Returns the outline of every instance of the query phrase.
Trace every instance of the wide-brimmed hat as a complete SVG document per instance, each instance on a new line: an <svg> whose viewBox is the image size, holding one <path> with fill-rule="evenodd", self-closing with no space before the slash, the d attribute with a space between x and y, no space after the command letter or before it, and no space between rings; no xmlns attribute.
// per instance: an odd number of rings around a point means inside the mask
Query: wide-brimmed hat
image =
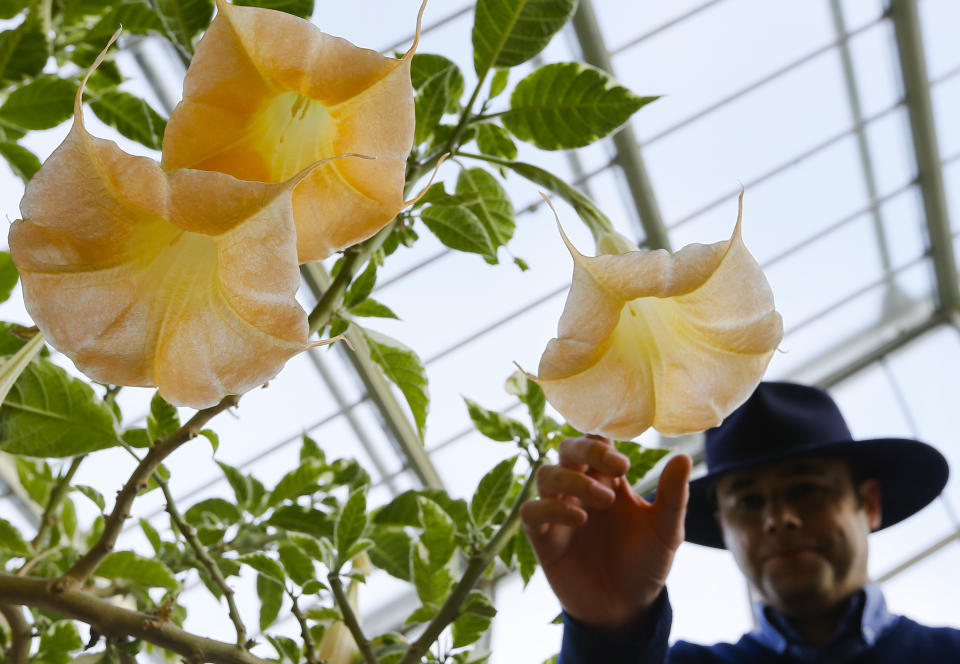
<svg viewBox="0 0 960 664"><path fill-rule="evenodd" d="M876 478L880 485L882 505L882 528L895 524L923 508L940 494L948 479L948 465L942 454L928 444L904 438L885 438L854 441L841 413L831 397L822 389L790 383L763 382L748 400L729 416L721 425L706 432L705 459L708 473L690 483L690 498L685 524L686 540L715 548L725 548L720 528L715 516L714 486L718 478L731 472L773 463L796 457L832 457L844 459L858 478Z"/></svg>

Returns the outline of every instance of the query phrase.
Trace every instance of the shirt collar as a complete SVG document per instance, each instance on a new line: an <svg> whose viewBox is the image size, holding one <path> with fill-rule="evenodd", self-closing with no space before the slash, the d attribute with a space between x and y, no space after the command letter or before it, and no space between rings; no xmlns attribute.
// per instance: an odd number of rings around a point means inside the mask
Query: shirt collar
<svg viewBox="0 0 960 664"><path fill-rule="evenodd" d="M802 660L812 660L820 651L837 649L852 653L873 646L877 640L896 619L887 609L879 584L870 582L848 600L848 606L837 633L828 645L821 649L806 642L789 625L783 615L773 609L758 602L753 607L757 627L749 634L758 642L780 654L788 652Z"/></svg>

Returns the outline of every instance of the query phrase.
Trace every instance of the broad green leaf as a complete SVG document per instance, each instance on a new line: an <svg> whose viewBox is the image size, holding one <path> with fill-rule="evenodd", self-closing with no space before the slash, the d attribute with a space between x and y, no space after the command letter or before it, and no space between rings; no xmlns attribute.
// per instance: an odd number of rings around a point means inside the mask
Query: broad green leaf
<svg viewBox="0 0 960 664"><path fill-rule="evenodd" d="M172 40L179 44L189 52L193 54L193 38L210 24L213 15L214 5L214 0L153 0L153 5L160 16L165 32L170 36Z"/></svg>
<svg viewBox="0 0 960 664"><path fill-rule="evenodd" d="M6 160L12 172L22 180L26 184L39 169L41 165L39 158L32 152L28 149L17 143L10 141L0 141L0 153Z"/></svg>
<svg viewBox="0 0 960 664"><path fill-rule="evenodd" d="M49 56L48 44L39 21L29 19L14 29L0 32L0 79L7 82L14 82L40 74Z"/></svg>
<svg viewBox="0 0 960 664"><path fill-rule="evenodd" d="M266 576L282 584L286 579L285 572L280 563L273 559L262 553L252 553L237 557L238 562L249 566L261 574Z"/></svg>
<svg viewBox="0 0 960 664"><path fill-rule="evenodd" d="M430 565L434 568L444 566L450 560L456 548L455 533L455 527L453 521L440 506L431 500L421 496L419 500L420 512L420 518L423 528L420 541L427 550Z"/></svg>
<svg viewBox="0 0 960 664"><path fill-rule="evenodd" d="M478 640L489 627L493 618L496 614L496 610L488 598L480 592L472 591L460 606L460 615L454 622L452 626L453 644L454 648L464 647Z"/></svg>
<svg viewBox="0 0 960 664"><path fill-rule="evenodd" d="M367 525L366 502L366 493L364 489L358 489L353 492L344 505L337 519L335 529L335 545L342 562L349 560L348 554L351 547L363 534Z"/></svg>
<svg viewBox="0 0 960 664"><path fill-rule="evenodd" d="M577 5L577 0L478 0L476 4L472 40L474 51L474 66L479 79L484 77L491 67L511 67L527 61L545 48L555 33L559 31L572 15Z"/></svg>
<svg viewBox="0 0 960 664"><path fill-rule="evenodd" d="M286 637L278 637L266 635L264 636L271 644L281 658L281 662L291 662L291 664L300 664L301 658L301 651L300 647L293 639Z"/></svg>
<svg viewBox="0 0 960 664"><path fill-rule="evenodd" d="M428 622L433 619L439 609L439 606L434 604L424 604L416 609L408 616L404 622L405 625Z"/></svg>
<svg viewBox="0 0 960 664"><path fill-rule="evenodd" d="M508 83L509 77L509 69L504 68L496 70L491 80L488 99L497 98L505 89Z"/></svg>
<svg viewBox="0 0 960 664"><path fill-rule="evenodd" d="M30 340L19 347L11 356L0 358L0 404L4 403L8 395L33 360L44 348L43 334L36 332ZM2 426L2 411L0 411L0 426ZM0 448L4 439L0 436Z"/></svg>
<svg viewBox="0 0 960 664"><path fill-rule="evenodd" d="M74 99L78 87L76 82L50 75L43 75L32 80L12 91L0 107L0 120L4 120L24 129L40 130L54 127L72 116Z"/></svg>
<svg viewBox="0 0 960 664"><path fill-rule="evenodd" d="M32 0L0 0L0 19L8 19L12 18L32 4Z"/></svg>
<svg viewBox="0 0 960 664"><path fill-rule="evenodd" d="M471 399L463 398L467 406L469 415L476 429L483 435L493 440L503 442L517 440L526 440L530 439L530 433L524 425L516 420L496 412L485 409Z"/></svg>
<svg viewBox="0 0 960 664"><path fill-rule="evenodd" d="M395 319L399 319L397 315L387 306L371 298L368 298L350 307L349 310L350 314L359 317L375 317Z"/></svg>
<svg viewBox="0 0 960 664"><path fill-rule="evenodd" d="M323 560L323 552L315 538L307 536L289 535L288 540L302 549L307 554L315 560Z"/></svg>
<svg viewBox="0 0 960 664"><path fill-rule="evenodd" d="M284 505L276 509L267 521L269 525L286 530L304 533L316 537L332 537L334 532L334 521L330 516L319 510L296 505Z"/></svg>
<svg viewBox="0 0 960 664"><path fill-rule="evenodd" d="M426 373L422 363L414 351L390 337L368 329L361 328L372 360L380 366L386 377L398 387L405 398L412 414L421 440L423 439L429 403L428 383Z"/></svg>
<svg viewBox="0 0 960 664"><path fill-rule="evenodd" d="M582 63L554 63L541 67L519 82L511 95L510 109L500 118L507 129L519 138L546 150L569 149L588 145L616 130L628 120L631 115L657 97L640 97L616 83L614 79L601 70Z"/></svg>
<svg viewBox="0 0 960 664"><path fill-rule="evenodd" d="M489 522L501 507L513 482L513 470L517 457L511 457L499 463L482 478L471 501L470 509L473 522L479 527Z"/></svg>
<svg viewBox="0 0 960 664"><path fill-rule="evenodd" d="M281 543L278 547L277 551L282 565L289 577L296 583L301 586L315 578L315 571L312 559L306 553L293 543Z"/></svg>
<svg viewBox="0 0 960 664"><path fill-rule="evenodd" d="M91 387L82 381L71 377L61 368L42 358L37 358L26 368L10 391L0 411L0 449L13 454L43 457L63 457L74 456L115 445L118 439L113 411L97 399Z"/></svg>
<svg viewBox="0 0 960 664"><path fill-rule="evenodd" d="M90 102L90 107L98 118L124 136L154 150L160 150L166 123L165 119L152 108L145 100L124 91L112 90L103 92Z"/></svg>
<svg viewBox="0 0 960 664"><path fill-rule="evenodd" d="M458 176L456 191L458 195L466 196L472 195L477 197L477 202L466 206L478 218L485 227L495 254L497 248L506 244L512 237L515 229L514 212L509 196L495 177L482 168L463 169Z"/></svg>
<svg viewBox="0 0 960 664"><path fill-rule="evenodd" d="M121 551L108 554L100 564L94 574L103 578L128 580L147 587L160 587L170 589L177 589L179 585L168 567L163 563L156 559L143 558L130 551Z"/></svg>
<svg viewBox="0 0 960 664"><path fill-rule="evenodd" d="M217 462L224 474L233 490L238 505L242 507L249 507L252 495L252 478L242 473L240 470L229 465L219 461Z"/></svg>
<svg viewBox="0 0 960 664"><path fill-rule="evenodd" d="M250 6L276 10L281 11L306 19L311 18L314 12L314 0L234 0L233 4L239 6Z"/></svg>
<svg viewBox="0 0 960 664"><path fill-rule="evenodd" d="M88 547L92 547L99 539L105 528L105 519L104 515L98 515L95 519L88 532L87 532L85 541Z"/></svg>
<svg viewBox="0 0 960 664"><path fill-rule="evenodd" d="M103 13L106 9L112 5L115 0L59 0L54 5L55 8L59 6L59 18L67 25L71 25L86 17L95 16Z"/></svg>
<svg viewBox="0 0 960 664"><path fill-rule="evenodd" d="M371 260L367 264L365 268L353 281L344 296L344 305L348 308L366 299L371 293L376 281L377 266L375 262Z"/></svg>
<svg viewBox="0 0 960 664"><path fill-rule="evenodd" d="M416 119L414 143L419 144L427 140L434 132L444 114L456 111L464 90L464 78L456 64L444 56L433 54L415 54L411 66L411 81L416 91L415 102L415 111Z"/></svg>
<svg viewBox="0 0 960 664"><path fill-rule="evenodd" d="M516 371L506 381L505 388L508 393L517 396L526 406L535 425L539 428L543 420L546 401L542 388L535 382L531 380L521 371Z"/></svg>
<svg viewBox="0 0 960 664"><path fill-rule="evenodd" d="M209 429L203 429L198 434L206 438L207 438L211 445L213 454L217 452L219 445L219 436L213 431Z"/></svg>
<svg viewBox="0 0 960 664"><path fill-rule="evenodd" d="M92 487L84 485L76 485L72 488L78 491L90 500L102 511L105 509L105 502L101 493Z"/></svg>
<svg viewBox="0 0 960 664"><path fill-rule="evenodd" d="M498 125L489 123L476 124L477 132L476 142L481 153L492 156L509 160L515 159L517 155L517 147L507 131Z"/></svg>
<svg viewBox="0 0 960 664"><path fill-rule="evenodd" d="M345 560L354 560L357 556L371 548L374 544L371 539L364 537L354 542L354 543L346 552L342 557Z"/></svg>
<svg viewBox="0 0 960 664"><path fill-rule="evenodd" d="M294 470L289 472L281 479L270 493L267 502L269 506L274 506L286 500L298 497L305 494L311 493L315 490L318 480L327 468L325 463L316 459L309 459Z"/></svg>
<svg viewBox="0 0 960 664"><path fill-rule="evenodd" d="M36 662L68 662L70 658L68 653L83 647L83 642L74 624L69 620L54 622L48 629L41 634L39 647L39 651L31 661Z"/></svg>
<svg viewBox="0 0 960 664"><path fill-rule="evenodd" d="M199 501L184 512L184 519L190 524L196 527L205 526L212 524L228 526L238 522L243 518L240 509L234 504L222 498L211 498Z"/></svg>
<svg viewBox="0 0 960 664"><path fill-rule="evenodd" d="M440 605L445 599L453 583L452 575L447 567L434 567L421 555L415 551L412 557L413 563L413 580L419 598L423 604L432 605Z"/></svg>
<svg viewBox="0 0 960 664"><path fill-rule="evenodd" d="M395 498L375 512L372 520L376 525L391 526L420 526L418 492L414 490L408 490L398 494Z"/></svg>
<svg viewBox="0 0 960 664"><path fill-rule="evenodd" d="M325 463L325 454L316 441L309 436L304 434L302 438L302 442L300 450L299 459L301 464L311 459L315 459Z"/></svg>
<svg viewBox="0 0 960 664"><path fill-rule="evenodd" d="M9 522L0 517L0 550L19 556L29 556L31 552L30 548L17 529Z"/></svg>
<svg viewBox="0 0 960 664"><path fill-rule="evenodd" d="M38 505L46 505L55 481L49 466L46 462L37 461L18 456L14 458L17 472L18 480L30 498Z"/></svg>
<svg viewBox="0 0 960 664"><path fill-rule="evenodd" d="M167 402L156 391L151 400L150 407L150 411L147 418L147 430L151 439L155 441L169 436L177 431L181 425L177 408Z"/></svg>
<svg viewBox="0 0 960 664"><path fill-rule="evenodd" d="M84 46L89 46L94 58L117 30L122 26L124 33L146 35L152 32L162 32L164 27L160 16L144 2L133 1L115 4L103 15L83 37ZM85 66L92 64L92 58Z"/></svg>
<svg viewBox="0 0 960 664"><path fill-rule="evenodd" d="M431 185L424 194L417 202L416 206L419 206L430 203L441 204L451 206L463 206L475 203L479 200L475 192L464 195L454 194L450 194L445 191L445 186L442 182Z"/></svg>
<svg viewBox="0 0 960 664"><path fill-rule="evenodd" d="M657 462L669 453L669 449L657 448L647 448L637 443L630 441L615 441L615 448L630 459L630 468L627 473L627 481L632 485L640 480L655 466Z"/></svg>
<svg viewBox="0 0 960 664"><path fill-rule="evenodd" d="M68 541L72 541L76 532L77 524L77 516L75 504L70 498L64 498L60 512L60 524Z"/></svg>
<svg viewBox="0 0 960 664"><path fill-rule="evenodd" d="M162 541L156 529L146 520L141 518L139 521L142 531L147 538L155 552L155 553L159 554L162 547Z"/></svg>
<svg viewBox="0 0 960 664"><path fill-rule="evenodd" d="M443 489L428 489L419 491L419 495L424 496L430 499L440 506L452 519L458 530L462 532L466 532L470 530L470 517L469 508L465 500L461 499L453 499Z"/></svg>
<svg viewBox="0 0 960 664"><path fill-rule="evenodd" d="M375 529L371 537L375 545L369 551L370 559L374 565L395 577L405 581L411 581L411 554L413 543L412 538L401 529L381 529Z"/></svg>
<svg viewBox="0 0 960 664"><path fill-rule="evenodd" d="M431 205L421 210L421 219L434 235L445 245L456 250L480 254L490 264L496 263L496 249L485 226L473 212L465 207L446 205Z"/></svg>
<svg viewBox="0 0 960 664"><path fill-rule="evenodd" d="M282 606L284 593L284 588L282 584L269 576L258 574L257 579L257 591L260 602L259 627L262 632L264 630L274 623L279 615Z"/></svg>
<svg viewBox="0 0 960 664"><path fill-rule="evenodd" d="M538 562L531 544L524 530L520 529L514 537L515 545L515 552L520 573L523 580L524 588L528 584L536 569Z"/></svg>

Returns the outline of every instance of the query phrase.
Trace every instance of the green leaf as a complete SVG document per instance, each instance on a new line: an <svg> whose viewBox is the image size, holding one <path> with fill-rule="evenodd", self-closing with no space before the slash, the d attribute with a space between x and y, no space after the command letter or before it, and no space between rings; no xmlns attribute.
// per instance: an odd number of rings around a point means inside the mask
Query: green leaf
<svg viewBox="0 0 960 664"><path fill-rule="evenodd" d="M115 32L122 26L125 33L144 35L154 32L161 33L164 26L159 14L143 2L135 1L119 3L113 6L102 16L84 36L82 46L89 47L88 51L95 58ZM76 63L89 67L93 61L92 57L84 65L83 61Z"/></svg>
<svg viewBox="0 0 960 664"><path fill-rule="evenodd" d="M279 615L283 603L284 591L283 584L268 576L262 574L258 574L257 579L257 591L260 603L259 627L262 632L264 630L274 623Z"/></svg>
<svg viewBox="0 0 960 664"><path fill-rule="evenodd" d="M25 9L31 4L31 0L0 0L0 19L8 19L12 18Z"/></svg>
<svg viewBox="0 0 960 664"><path fill-rule="evenodd" d="M513 206L508 195L495 177L481 168L462 169L458 177L456 192L462 196L475 195L478 201L466 206L484 225L495 253L497 248L506 244L513 235L515 226Z"/></svg>
<svg viewBox="0 0 960 664"><path fill-rule="evenodd" d="M68 498L64 498L63 503L61 508L60 521L61 526L68 541L72 540L76 532L77 524L77 518L76 507L72 500Z"/></svg>
<svg viewBox="0 0 960 664"><path fill-rule="evenodd" d="M193 38L210 24L213 14L214 0L154 0L153 5L160 16L165 32L170 36L171 40L185 48L187 52L193 53Z"/></svg>
<svg viewBox="0 0 960 664"><path fill-rule="evenodd" d="M0 517L0 550L19 556L29 556L31 553L30 548L22 537L19 531L9 522Z"/></svg>
<svg viewBox="0 0 960 664"><path fill-rule="evenodd" d="M6 301L10 296L19 279L19 273L8 251L0 251L0 302ZM2 147L3 143L0 143L0 152L2 152Z"/></svg>
<svg viewBox="0 0 960 664"><path fill-rule="evenodd" d="M43 457L62 457L75 456L114 445L118 440L112 409L97 399L91 387L82 381L71 377L61 368L42 358L36 358L22 373L0 409L0 449L13 454Z"/></svg>
<svg viewBox="0 0 960 664"><path fill-rule="evenodd" d="M78 87L74 81L50 75L45 75L33 79L11 92L0 108L0 119L25 129L40 130L54 127L72 116L74 100Z"/></svg>
<svg viewBox="0 0 960 664"><path fill-rule="evenodd" d="M204 429L199 432L199 435L203 436L208 439L211 444L213 455L217 452L219 445L219 436L213 431L209 429Z"/></svg>
<svg viewBox="0 0 960 664"><path fill-rule="evenodd" d="M286 637L276 637L265 634L265 637L275 649L281 658L281 662L289 661L292 664L299 664L301 660L301 649L293 639Z"/></svg>
<svg viewBox="0 0 960 664"><path fill-rule="evenodd" d="M415 623L421 623L428 622L433 619L439 609L439 606L432 604L423 604L408 616L404 622L407 625Z"/></svg>
<svg viewBox="0 0 960 664"><path fill-rule="evenodd" d="M342 562L346 562L350 558L346 557L351 547L363 534L367 525L366 502L366 493L364 489L358 489L353 492L344 505L337 519L335 529L335 545Z"/></svg>
<svg viewBox="0 0 960 664"><path fill-rule="evenodd" d="M411 64L411 81L416 92L415 101L416 123L415 127L414 144L419 145L432 136L444 114L456 111L465 86L463 75L455 63L444 56L433 54L415 54Z"/></svg>
<svg viewBox="0 0 960 664"><path fill-rule="evenodd" d="M572 15L578 0L477 0L472 37L475 70L479 78L483 78L491 67L511 67L527 61L545 48L555 33L559 31Z"/></svg>
<svg viewBox="0 0 960 664"><path fill-rule="evenodd" d="M414 490L407 490L395 497L388 503L376 511L373 517L373 522L378 525L391 526L420 526L418 492Z"/></svg>
<svg viewBox="0 0 960 664"><path fill-rule="evenodd" d="M455 533L455 527L453 521L440 506L431 500L421 496L419 500L420 512L420 518L423 528L420 541L427 550L429 563L434 568L444 566L451 558L456 548Z"/></svg>
<svg viewBox="0 0 960 664"><path fill-rule="evenodd" d="M33 152L19 144L11 141L0 141L0 153L6 160L12 172L17 176L26 184L41 167L41 161Z"/></svg>
<svg viewBox="0 0 960 664"><path fill-rule="evenodd" d="M239 6L250 6L276 10L281 11L306 19L311 18L314 12L314 0L234 0L233 4Z"/></svg>
<svg viewBox="0 0 960 664"><path fill-rule="evenodd" d="M40 21L29 19L15 29L3 31L0 35L0 79L7 82L16 82L40 74L50 54L47 42Z"/></svg>
<svg viewBox="0 0 960 664"><path fill-rule="evenodd" d="M469 415L476 429L483 435L493 440L503 442L517 440L526 440L530 439L530 433L524 425L516 420L496 412L485 409L471 399L463 398L467 405Z"/></svg>
<svg viewBox="0 0 960 664"><path fill-rule="evenodd" d="M146 520L141 518L139 521L142 531L147 538L155 552L155 553L159 554L162 547L162 541L156 529Z"/></svg>
<svg viewBox="0 0 960 664"><path fill-rule="evenodd" d="M344 305L348 308L366 299L371 293L376 281L377 271L377 264L372 260L367 263L365 269L352 281L344 297Z"/></svg>
<svg viewBox="0 0 960 664"><path fill-rule="evenodd" d="M316 459L309 459L294 470L289 472L281 479L270 493L267 502L268 506L274 506L286 500L294 498L311 493L315 490L318 480L327 468L325 463Z"/></svg>
<svg viewBox="0 0 960 664"><path fill-rule="evenodd" d="M348 312L357 317L374 317L387 318L399 320L398 316L387 306L371 298L368 298L350 307Z"/></svg>
<svg viewBox="0 0 960 664"><path fill-rule="evenodd" d="M485 226L473 212L464 207L444 205L432 205L421 210L421 219L428 228L444 245L459 251L481 254L489 263L496 263L496 249L493 245Z"/></svg>
<svg viewBox="0 0 960 664"><path fill-rule="evenodd" d="M325 454L316 441L309 436L304 434L302 438L302 442L300 450L299 459L301 464L311 459L315 459L325 463Z"/></svg>
<svg viewBox="0 0 960 664"><path fill-rule="evenodd" d="M386 377L396 385L404 396L412 414L421 440L423 439L429 402L428 383L426 373L421 361L414 351L392 338L365 328L361 328L372 360L380 366Z"/></svg>
<svg viewBox="0 0 960 664"><path fill-rule="evenodd" d="M508 393L518 397L527 407L534 424L539 428L543 422L546 401L544 393L538 384L528 378L524 372L516 371L506 381L505 388Z"/></svg>
<svg viewBox="0 0 960 664"><path fill-rule="evenodd" d="M490 521L500 508L504 501L513 482L513 470L517 457L511 457L499 463L482 478L471 501L470 509L473 522L479 527Z"/></svg>
<svg viewBox="0 0 960 664"><path fill-rule="evenodd" d="M103 92L90 102L90 107L98 118L124 136L154 150L160 150L167 121L151 107L145 100L124 91L112 90Z"/></svg>
<svg viewBox="0 0 960 664"><path fill-rule="evenodd" d="M98 541L105 528L105 519L104 515L97 515L86 536L86 543L88 547L92 547L96 541Z"/></svg>
<svg viewBox="0 0 960 664"><path fill-rule="evenodd" d="M334 532L334 523L330 516L319 510L296 505L285 505L276 509L267 521L269 525L286 530L304 533L316 537L332 537Z"/></svg>
<svg viewBox="0 0 960 664"><path fill-rule="evenodd" d="M647 448L632 441L615 441L615 448L630 459L630 468L627 473L627 481L632 485L640 480L655 466L657 462L669 453L669 449L655 448Z"/></svg>
<svg viewBox="0 0 960 664"><path fill-rule="evenodd" d="M294 582L301 586L314 579L316 574L312 560L306 553L294 544L290 543L281 543L277 550L280 561L285 571Z"/></svg>
<svg viewBox="0 0 960 664"><path fill-rule="evenodd" d="M201 501L190 507L184 514L184 519L190 524L196 527L215 525L229 526L239 522L242 518L241 512L236 505L222 498L210 498Z"/></svg>
<svg viewBox="0 0 960 664"><path fill-rule="evenodd" d="M531 544L524 530L520 529L514 537L515 543L515 552L520 573L523 580L524 587L526 587L535 572L538 562Z"/></svg>
<svg viewBox="0 0 960 664"><path fill-rule="evenodd" d="M383 528L375 530L371 536L374 544L368 553L373 564L396 578L406 581L411 581L411 554L413 543L412 538L407 533L400 529L388 529Z"/></svg>
<svg viewBox="0 0 960 664"><path fill-rule="evenodd" d="M150 407L150 411L147 418L147 430L151 439L155 441L166 437L176 432L180 426L180 421L177 409L162 398L158 392L155 392L151 400Z"/></svg>
<svg viewBox="0 0 960 664"><path fill-rule="evenodd" d="M249 566L261 574L266 576L281 584L287 579L283 568L279 563L266 555L262 553L252 553L239 556L236 561Z"/></svg>
<svg viewBox="0 0 960 664"><path fill-rule="evenodd" d="M477 133L476 142L481 153L492 156L509 160L515 159L517 155L517 146L506 130L498 125L490 123L476 124Z"/></svg>
<svg viewBox="0 0 960 664"><path fill-rule="evenodd" d="M41 634L39 652L31 661L36 662L44 662L55 661L66 662L70 659L67 653L82 648L84 644L76 628L72 622L66 620L53 623L46 631Z"/></svg>
<svg viewBox="0 0 960 664"><path fill-rule="evenodd" d="M503 114L501 119L506 128L519 138L546 150L569 149L588 145L616 130L626 122L633 113L657 97L640 97L616 83L614 79L601 70L582 63L553 63L539 68L518 83L511 96L510 110Z"/></svg>
<svg viewBox="0 0 960 664"><path fill-rule="evenodd" d="M500 95L505 89L508 83L509 77L509 69L505 68L496 70L491 80L488 99L493 99Z"/></svg>
<svg viewBox="0 0 960 664"><path fill-rule="evenodd" d="M430 605L440 605L446 598L453 583L452 575L447 567L434 567L421 555L415 551L412 557L413 563L413 579L418 596L423 604Z"/></svg>
<svg viewBox="0 0 960 664"><path fill-rule="evenodd" d="M168 567L159 560L143 558L130 551L121 551L108 554L100 564L94 574L103 578L128 580L147 587L160 587L175 590L179 585Z"/></svg>
<svg viewBox="0 0 960 664"><path fill-rule="evenodd" d="M20 457L14 457L18 480L31 499L38 505L45 505L49 498L54 482L51 470L48 463Z"/></svg>
<svg viewBox="0 0 960 664"><path fill-rule="evenodd" d="M92 487L84 485L76 485L72 487L85 496L95 504L102 512L105 508L105 502L101 493Z"/></svg>
<svg viewBox="0 0 960 664"><path fill-rule="evenodd" d="M453 642L453 648L465 647L478 640L489 627L493 618L496 614L496 610L488 598L480 592L472 591L464 601L460 608L460 615L454 622L452 626Z"/></svg>
<svg viewBox="0 0 960 664"><path fill-rule="evenodd" d="M224 474L233 490L238 505L242 507L249 507L253 491L252 481L251 477L243 474L240 470L222 462L217 462Z"/></svg>

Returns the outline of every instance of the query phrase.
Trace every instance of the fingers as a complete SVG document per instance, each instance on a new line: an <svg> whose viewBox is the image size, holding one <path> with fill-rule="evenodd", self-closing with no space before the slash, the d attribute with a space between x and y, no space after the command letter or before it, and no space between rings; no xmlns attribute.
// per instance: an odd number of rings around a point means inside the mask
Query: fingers
<svg viewBox="0 0 960 664"><path fill-rule="evenodd" d="M584 504L592 507L601 508L609 506L615 499L614 491L582 472L558 466L543 466L538 469L536 478L538 492L541 497L546 498L562 495L571 496L578 499Z"/></svg>
<svg viewBox="0 0 960 664"><path fill-rule="evenodd" d="M682 533L682 529L689 493L688 483L692 464L690 457L683 455L677 455L666 464L659 478L654 506L660 528L667 533Z"/></svg>
<svg viewBox="0 0 960 664"><path fill-rule="evenodd" d="M552 525L562 525L576 527L583 525L587 519L587 514L583 509L575 505L553 498L542 498L525 502L520 509L520 514L525 528L532 534L541 535Z"/></svg>
<svg viewBox="0 0 960 664"><path fill-rule="evenodd" d="M629 461L627 457L619 452L614 448L610 439L592 435L583 437L565 439L559 444L560 465L575 470L584 470L588 468L598 473L612 477L617 477L625 474L629 468Z"/></svg>

